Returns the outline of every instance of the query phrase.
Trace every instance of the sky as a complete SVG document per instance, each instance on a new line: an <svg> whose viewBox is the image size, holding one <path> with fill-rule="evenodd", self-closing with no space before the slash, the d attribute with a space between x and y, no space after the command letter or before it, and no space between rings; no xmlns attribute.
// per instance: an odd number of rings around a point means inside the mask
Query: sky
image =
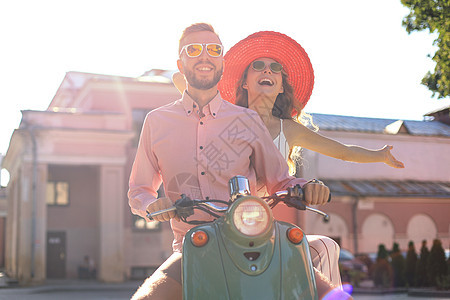
<svg viewBox="0 0 450 300"><path fill-rule="evenodd" d="M434 62L427 56L437 51L433 44L436 34L417 32L408 35L401 23L409 11L399 0L362 1L358 0L309 0L245 1L239 0L215 1L95 0L0 0L0 154L6 153L13 130L20 124L22 110L46 110L67 72L72 71L136 77L153 68L176 70L178 41L184 28L196 22L211 23L219 35L226 50L240 40L257 31L272 30L287 34L301 44L310 57L315 73L315 84L312 96L305 109L307 112L393 119L423 120L423 114L450 105L450 100L433 98L431 92L420 83L426 72L434 69Z"/></svg>

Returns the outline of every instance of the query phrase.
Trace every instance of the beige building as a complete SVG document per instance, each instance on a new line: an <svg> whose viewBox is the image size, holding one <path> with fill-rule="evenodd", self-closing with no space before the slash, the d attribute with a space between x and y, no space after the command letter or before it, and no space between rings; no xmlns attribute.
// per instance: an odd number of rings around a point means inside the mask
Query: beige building
<svg viewBox="0 0 450 300"><path fill-rule="evenodd" d="M6 273L23 284L43 282L47 278L75 278L85 255L96 262L98 279L107 282L118 282L131 278L142 278L149 274L170 254L172 235L168 224L148 223L130 213L126 195L128 179L144 117L148 111L178 99L180 95L170 82L170 71L153 70L137 78L68 72L46 111L22 111L22 122L14 132L2 166L10 172L10 181L7 188L7 204L5 266ZM398 240L403 248L409 239L415 240L441 238L447 246L449 242L450 184L450 126L440 122L404 121L356 118L327 115L313 115L322 133L343 142L377 148L386 144L395 144L395 155L408 166L403 170L393 169L382 164L352 164L305 151L301 172L305 178L315 177L323 179L331 186L335 195L333 203L323 208L332 215L332 222L324 224L312 214L294 213L288 216L302 225L308 233L324 233L337 239L343 247L358 251L374 252L379 241L388 244Z"/></svg>
<svg viewBox="0 0 450 300"><path fill-rule="evenodd" d="M20 126L13 134L2 166L11 172L8 187L8 202L6 240L6 271L9 276L16 278L22 283L40 282L47 278L75 278L78 268L86 254L96 262L98 279L109 282L119 282L127 278L152 271L149 267L157 266L170 252L170 238L168 224L147 224L130 213L126 196L128 177L137 144L141 124L147 112L179 98L179 94L170 82L170 74L157 70L137 78L130 78L71 72L67 73L47 111L23 111Z"/></svg>
<svg viewBox="0 0 450 300"><path fill-rule="evenodd" d="M3 269L5 266L5 246L6 220L6 209L7 205L6 194L6 188L0 187L0 269Z"/></svg>

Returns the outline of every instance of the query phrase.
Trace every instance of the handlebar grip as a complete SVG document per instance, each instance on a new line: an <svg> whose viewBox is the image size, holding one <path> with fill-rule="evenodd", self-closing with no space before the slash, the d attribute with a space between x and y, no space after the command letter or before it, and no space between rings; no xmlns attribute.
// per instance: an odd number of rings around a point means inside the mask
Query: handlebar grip
<svg viewBox="0 0 450 300"><path fill-rule="evenodd" d="M147 210L147 218L151 220L152 221L154 220L154 216L155 217L164 213L165 213L176 210L176 208L177 207L173 206L172 207L151 213L150 214Z"/></svg>

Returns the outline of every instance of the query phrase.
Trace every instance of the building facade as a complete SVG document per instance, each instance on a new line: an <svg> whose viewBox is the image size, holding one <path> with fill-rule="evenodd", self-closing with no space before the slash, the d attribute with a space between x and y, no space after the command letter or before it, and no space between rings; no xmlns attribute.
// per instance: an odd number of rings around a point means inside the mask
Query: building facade
<svg viewBox="0 0 450 300"><path fill-rule="evenodd" d="M131 215L126 196L128 177L134 157L141 125L147 112L179 98L179 93L170 82L169 75L156 70L149 76L145 74L138 78L130 78L71 72L67 73L47 111L22 111L22 120L18 129L13 133L8 151L2 165L11 173L7 191L8 204L5 254L6 258L5 269L8 275L17 279L22 283L41 282L47 278L74 278L85 256L89 256L97 266L97 275L100 280L108 282L118 282L133 276L133 272L150 273L149 266L157 266L171 252L169 224L158 224L146 225L143 220Z"/></svg>
<svg viewBox="0 0 450 300"><path fill-rule="evenodd" d="M22 111L22 121L13 134L2 166L11 173L6 195L7 201L5 268L7 274L23 284L43 282L46 278L76 278L84 257L89 256L96 263L98 280L109 282L118 282L131 278L142 278L150 274L171 252L172 234L168 223L146 223L143 219L131 214L127 198L128 178L133 161L143 120L148 111L178 99L180 95L170 81L170 71L153 70L140 77L134 78L72 72L68 72L46 111ZM392 241L400 241L402 246L410 239L416 240L442 238L444 246L449 244L449 229L450 195L450 157L450 126L436 121L430 122L408 121L390 126L395 120L376 119L372 129L366 130L368 119L326 115L313 115L314 119L323 134L344 142L374 148L389 144L395 145L394 154L408 166L403 170L393 169L382 164L357 164L340 161L304 150L299 174L306 178L319 177L332 187L335 199L324 208L333 219L325 225L317 216L306 213L290 212L288 218L302 225L307 232L326 234L338 240L343 247L360 252L374 252L378 242L385 242L389 248ZM392 186L402 187L410 182L411 188L396 189ZM352 122L353 126L339 127L343 122ZM425 194L417 192L421 188L428 190ZM430 187L433 182L437 184L431 192Z"/></svg>
<svg viewBox="0 0 450 300"><path fill-rule="evenodd" d="M427 240L429 248L433 239L440 238L445 249L450 247L450 198L450 125L436 121L406 121L336 116L315 114L313 117L322 134L349 145L358 145L377 150L385 145L394 145L393 154L406 165L404 169L396 169L381 163L371 163L367 164L351 163L327 157L314 152L305 150L303 164L303 177L315 177L323 179L331 189L334 196L331 204L323 208L331 213L331 221L326 225L318 218L309 214L306 217L306 227L318 234L324 234L337 237L342 247L357 253L376 252L380 243L384 243L387 249L392 249L393 243L398 242L402 250L406 251L408 243L411 239L418 249L422 240Z"/></svg>

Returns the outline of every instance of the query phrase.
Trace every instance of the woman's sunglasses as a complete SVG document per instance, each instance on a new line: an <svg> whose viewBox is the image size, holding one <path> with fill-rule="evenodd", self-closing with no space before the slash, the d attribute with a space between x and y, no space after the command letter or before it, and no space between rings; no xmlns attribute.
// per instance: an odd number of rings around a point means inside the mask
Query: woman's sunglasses
<svg viewBox="0 0 450 300"><path fill-rule="evenodd" d="M261 61L255 61L251 64L253 69L254 70L259 72L262 71L266 68L266 66L265 62ZM276 62L273 62L269 64L269 66L270 70L274 73L279 73L282 71L283 67L280 63Z"/></svg>
<svg viewBox="0 0 450 300"><path fill-rule="evenodd" d="M188 57L197 57L201 55L203 51L203 50L206 46L206 51L210 57L217 57L221 56L223 50L223 46L220 44L212 43L206 44L196 43L192 43L194 44L190 44L183 46L181 50L179 55L181 56L182 52L185 50Z"/></svg>

